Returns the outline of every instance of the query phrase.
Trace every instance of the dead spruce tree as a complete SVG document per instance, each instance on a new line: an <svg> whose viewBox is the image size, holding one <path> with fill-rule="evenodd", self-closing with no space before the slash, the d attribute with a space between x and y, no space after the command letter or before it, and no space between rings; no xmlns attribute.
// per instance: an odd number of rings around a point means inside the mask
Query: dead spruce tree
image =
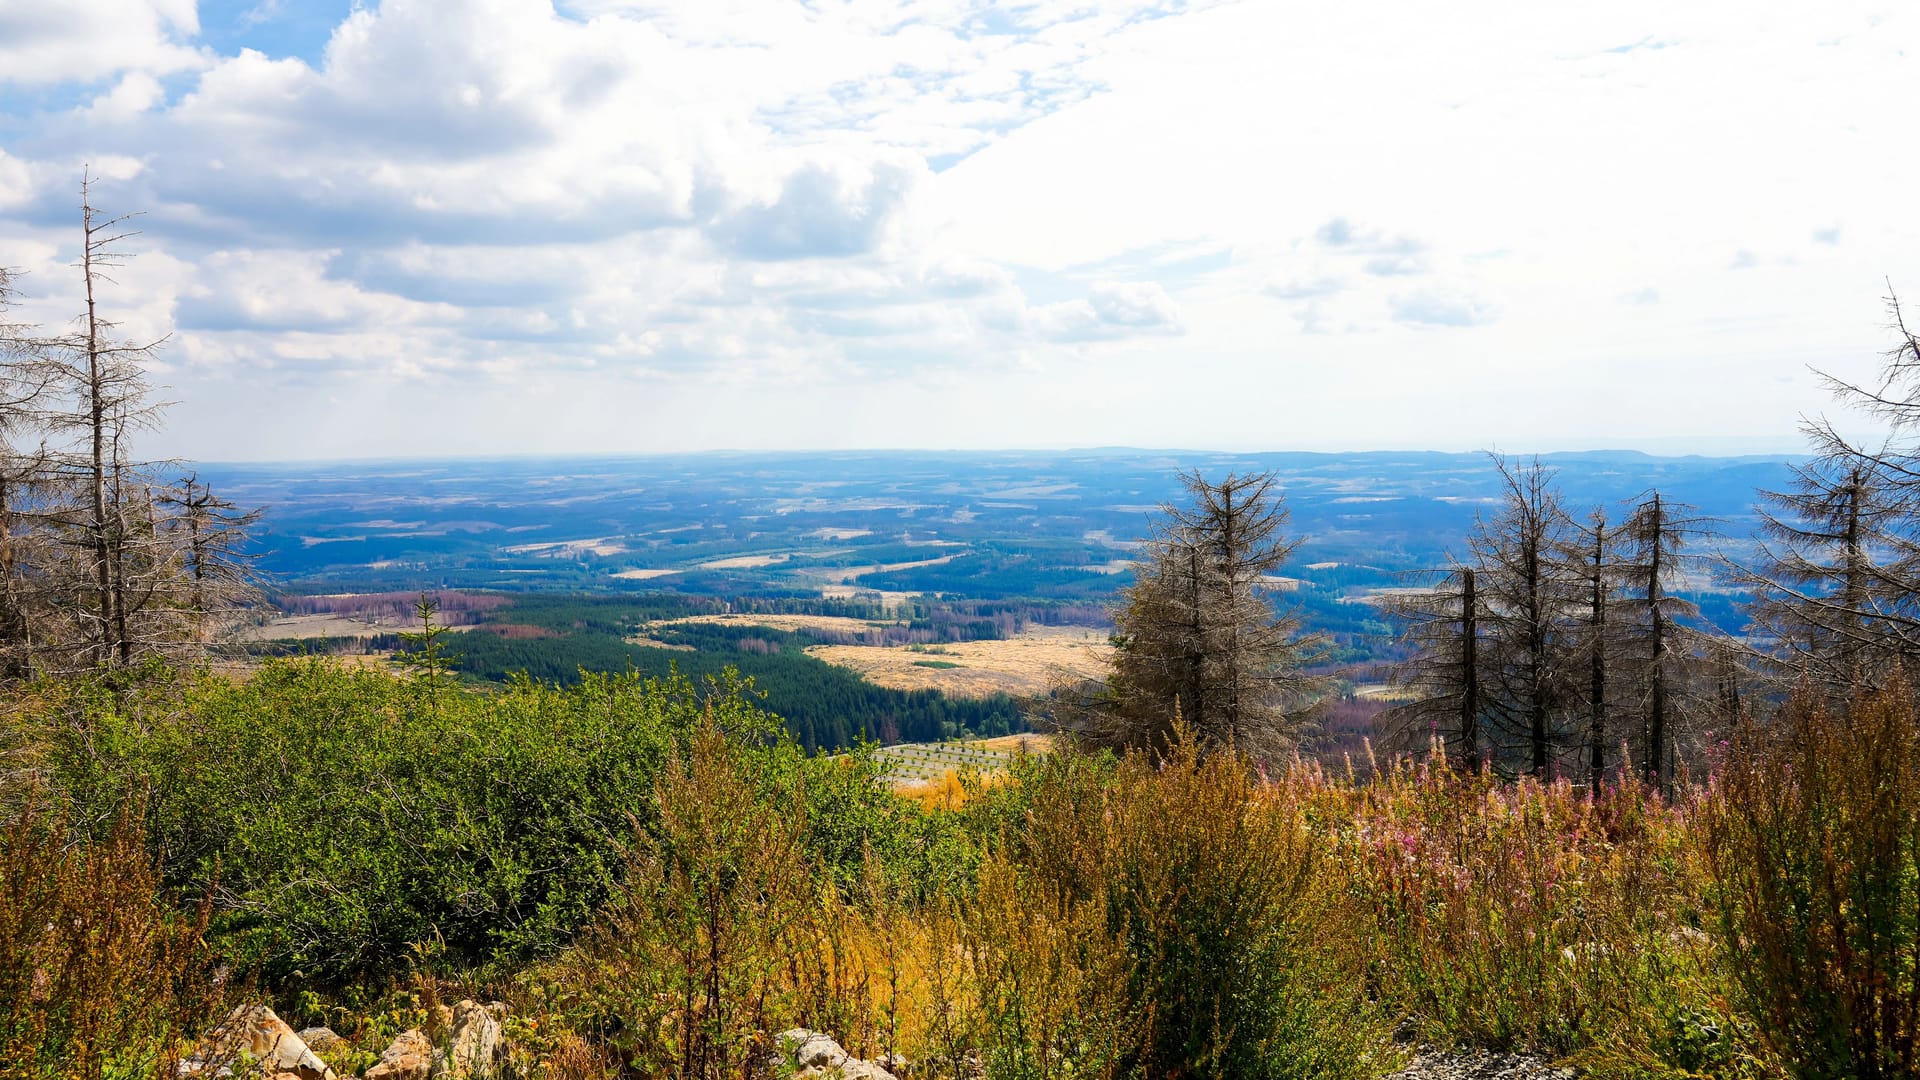
<svg viewBox="0 0 1920 1080"><path fill-rule="evenodd" d="M1810 419L1802 426L1813 445L1814 458L1796 468L1785 490L1762 493L1763 536L1754 564L1740 575L1752 591L1753 636L1777 673L1813 678L1834 702L1846 702L1858 687L1880 685L1896 664L1911 672L1920 662L1920 335L1908 327L1896 296L1886 298L1894 344L1887 352L1878 383L1867 387L1826 376L1830 389L1845 404L1883 427L1875 443L1852 440L1825 418Z"/></svg>
<svg viewBox="0 0 1920 1080"><path fill-rule="evenodd" d="M1105 683L1055 695L1054 717L1061 726L1098 745L1159 751L1171 745L1177 719L1189 725L1205 747L1230 746L1269 761L1294 750L1325 696L1327 683L1306 670L1324 651L1321 638L1302 635L1296 618L1276 612L1271 593L1278 570L1298 543L1285 535L1286 513L1272 473L1232 474L1215 483L1195 472L1181 477L1191 500L1184 506L1167 506L1134 570L1135 576L1115 614L1114 654Z"/></svg>
<svg viewBox="0 0 1920 1080"><path fill-rule="evenodd" d="M1625 642L1620 664L1625 705L1636 722L1627 734L1644 776L1664 791L1672 776L1680 718L1692 712L1678 707L1683 696L1689 695L1705 680L1708 664L1702 658L1707 642L1689 625L1699 617L1697 606L1674 591L1682 579L1687 542L1701 531L1704 523L1686 506L1670 503L1656 490L1646 494L1622 527L1619 573Z"/></svg>
<svg viewBox="0 0 1920 1080"><path fill-rule="evenodd" d="M27 441L35 435L34 410L45 389L46 376L30 326L12 321L7 315L15 302L14 273L0 266L0 678L18 678L31 674L31 660L46 606L40 588L48 559L44 531L35 527L45 492L44 455Z"/></svg>
<svg viewBox="0 0 1920 1080"><path fill-rule="evenodd" d="M1500 513L1478 525L1467 543L1473 563L1478 566L1487 645L1482 651L1489 733L1501 758L1524 762L1523 771L1548 776L1569 736L1566 710L1573 699L1577 668L1568 616L1577 607L1579 578L1557 555L1567 547L1569 520L1553 482L1553 472L1537 460L1521 467L1494 456L1504 495Z"/></svg>
<svg viewBox="0 0 1920 1080"><path fill-rule="evenodd" d="M1574 689L1584 713L1586 772L1589 787L1597 790L1606 776L1610 745L1616 740L1621 700L1616 690L1623 649L1623 619L1617 597L1621 572L1619 552L1620 526L1610 526L1604 508L1594 508L1585 525L1571 524L1559 556L1574 580L1579 599L1571 616L1574 623L1571 634Z"/></svg>
<svg viewBox="0 0 1920 1080"><path fill-rule="evenodd" d="M238 512L195 481L178 494L163 491L157 465L134 456L133 436L156 423L160 412L145 377L146 362L165 341L126 341L106 313L103 294L127 256L119 245L134 235L125 218L102 214L94 205L91 178L81 184L81 243L78 262L85 306L68 332L44 337L31 327L9 326L4 329L6 401L19 400L0 417L0 621L6 632L0 674L13 677L132 665L150 656L183 661L203 654L235 606L250 599L241 551L252 516Z"/></svg>
<svg viewBox="0 0 1920 1080"><path fill-rule="evenodd" d="M1478 571L1473 565L1455 565L1430 588L1417 587L1396 595L1386 612L1400 626L1399 638L1408 648L1408 656L1392 673L1405 698L1382 712L1376 722L1393 749L1415 751L1436 740L1449 761L1469 772L1478 772L1484 762L1483 718L1486 706L1481 661L1483 606L1477 587Z"/></svg>
<svg viewBox="0 0 1920 1080"><path fill-rule="evenodd" d="M1470 769L1487 765L1504 774L1527 773L1544 776L1561 764L1581 739L1582 729L1591 774L1596 723L1604 734L1614 707L1608 699L1611 659L1618 653L1616 622L1608 602L1614 591L1613 533L1599 517L1589 531L1579 529L1564 509L1550 470L1537 460L1522 467L1490 454L1501 490L1499 511L1478 521L1468 538L1465 557L1446 570L1435 588L1405 592L1389 607L1410 653L1394 674L1405 699L1384 712L1380 722L1398 749L1414 750L1437 734L1451 759Z"/></svg>

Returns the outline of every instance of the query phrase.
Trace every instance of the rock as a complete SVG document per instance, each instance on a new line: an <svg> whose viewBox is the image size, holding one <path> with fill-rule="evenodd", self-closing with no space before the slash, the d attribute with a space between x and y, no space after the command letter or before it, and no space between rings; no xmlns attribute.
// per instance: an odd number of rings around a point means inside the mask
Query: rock
<svg viewBox="0 0 1920 1080"><path fill-rule="evenodd" d="M895 1074L882 1064L854 1058L834 1040L825 1034L804 1029L792 1029L778 1035L775 1040L776 1052L771 1063L776 1069L793 1068L795 1080L896 1080ZM904 1068L904 1058L898 1060Z"/></svg>
<svg viewBox="0 0 1920 1080"><path fill-rule="evenodd" d="M329 1028L324 1026L304 1028L297 1034L308 1048L318 1053L324 1053L344 1044L345 1040Z"/></svg>
<svg viewBox="0 0 1920 1080"><path fill-rule="evenodd" d="M500 1050L501 1020L506 1008L502 1005L497 1011L470 1000L462 1000L451 1008L449 1045L444 1053L436 1054L431 1073L433 1077L448 1077L460 1080L491 1075L494 1070Z"/></svg>
<svg viewBox="0 0 1920 1080"><path fill-rule="evenodd" d="M789 1061L799 1069L826 1069L836 1067L849 1060L849 1055L835 1040L824 1034L803 1029L792 1029L776 1037L776 1044L784 1060Z"/></svg>
<svg viewBox="0 0 1920 1080"><path fill-rule="evenodd" d="M283 1076L298 1080L339 1080L333 1070L314 1054L306 1042L265 1005L243 1006L237 1008L209 1037L201 1048L180 1063L179 1074L183 1076L219 1075L232 1071L224 1068L244 1053L258 1063L262 1072L278 1080Z"/></svg>
<svg viewBox="0 0 1920 1080"><path fill-rule="evenodd" d="M415 1029L402 1032L381 1056L379 1060L364 1073L365 1080L428 1080L433 1066L433 1049L431 1043L421 1031Z"/></svg>

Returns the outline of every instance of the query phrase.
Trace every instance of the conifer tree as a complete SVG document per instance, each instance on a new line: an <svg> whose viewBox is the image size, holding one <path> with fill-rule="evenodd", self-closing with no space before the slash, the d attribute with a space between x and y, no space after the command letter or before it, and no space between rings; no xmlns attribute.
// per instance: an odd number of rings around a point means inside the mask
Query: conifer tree
<svg viewBox="0 0 1920 1080"><path fill-rule="evenodd" d="M1620 568L1617 554L1618 527L1610 527L1604 509L1594 508L1585 527L1573 525L1562 555L1585 598L1584 608L1574 615L1577 625L1574 633L1575 667L1585 667L1583 686L1586 729L1586 766L1588 785L1596 790L1603 781L1607 770L1607 751L1614 738L1619 701L1613 690L1617 679L1622 632L1619 605L1614 602Z"/></svg>
<svg viewBox="0 0 1920 1080"><path fill-rule="evenodd" d="M1494 458L1505 493L1499 514L1480 523L1467 544L1478 573L1488 648L1484 657L1490 732L1499 748L1518 755L1527 773L1548 776L1568 736L1566 710L1573 698L1573 638L1566 619L1578 602L1578 578L1557 555L1566 549L1569 521L1553 483L1553 473L1537 460L1518 468L1498 456Z"/></svg>
<svg viewBox="0 0 1920 1080"><path fill-rule="evenodd" d="M1689 507L1670 503L1657 491L1650 491L1623 525L1620 573L1625 623L1631 642L1623 661L1625 690L1639 722L1635 741L1644 774L1661 788L1671 779L1679 717L1678 700L1695 686L1704 670L1699 651L1700 637L1685 621L1697 618L1699 609L1690 601L1674 594L1674 585L1680 580L1687 541L1703 527Z"/></svg>
<svg viewBox="0 0 1920 1080"><path fill-rule="evenodd" d="M1816 454L1794 470L1791 484L1781 491L1763 493L1761 511L1765 535L1755 565L1738 573L1754 594L1752 635L1780 675L1816 680L1833 700L1845 702L1858 687L1879 685L1897 663L1911 671L1920 659L1920 336L1907 326L1897 298L1889 293L1887 303L1894 344L1887 352L1878 383L1867 387L1828 376L1828 386L1843 403L1885 426L1877 443L1851 439L1823 417L1804 424Z"/></svg>
<svg viewBox="0 0 1920 1080"><path fill-rule="evenodd" d="M145 362L164 341L124 341L106 312L105 291L126 255L118 245L136 234L126 227L129 218L104 215L94 205L91 177L81 185L81 246L77 263L86 303L71 332L50 336L4 319L14 278L0 273L0 678L128 665L150 656L179 660L201 655L231 620L226 616L250 597L243 552L246 528L254 520L190 480L180 492L162 491L155 465L136 458L131 440L160 416L145 377Z"/></svg>
<svg viewBox="0 0 1920 1080"><path fill-rule="evenodd" d="M1323 653L1322 640L1301 634L1297 620L1274 610L1272 578L1298 544L1283 533L1287 517L1271 473L1233 474L1212 483L1196 472L1182 476L1191 501L1185 506L1167 506L1115 614L1114 657L1106 682L1074 700L1067 694L1056 695L1055 720L1095 744L1163 750L1172 745L1175 722L1184 721L1206 747L1232 746L1259 757L1274 758L1296 747L1326 694L1327 681L1305 670Z"/></svg>
<svg viewBox="0 0 1920 1080"><path fill-rule="evenodd" d="M1392 674L1405 698L1381 713L1375 722L1397 749L1418 750L1424 740L1438 739L1447 758L1468 772L1478 772L1484 760L1483 716L1487 707L1482 687L1481 646L1483 612L1477 586L1477 568L1461 564L1444 573L1431 589L1416 588L1396 595L1387 612L1400 626L1399 639L1408 647L1408 656Z"/></svg>

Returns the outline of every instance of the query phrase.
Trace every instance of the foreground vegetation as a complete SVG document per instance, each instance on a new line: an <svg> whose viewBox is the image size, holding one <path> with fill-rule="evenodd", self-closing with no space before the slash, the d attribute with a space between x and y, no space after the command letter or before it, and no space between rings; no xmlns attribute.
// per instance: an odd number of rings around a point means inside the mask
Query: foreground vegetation
<svg viewBox="0 0 1920 1080"><path fill-rule="evenodd" d="M862 1058L904 1055L911 1076L1372 1076L1397 1065L1394 1030L1434 1043L1534 1050L1612 1076L1911 1076L1914 1071L1920 852L1920 709L1903 681L1837 712L1805 699L1733 737L1705 775L1667 799L1627 777L1590 791L1529 778L1512 783L1407 759L1352 777L1305 764L1264 770L1230 751L1207 753L1182 729L1163 758L1066 750L1017 760L1012 778L927 807L889 794L874 755L807 756L739 683L595 676L565 690L526 681L483 695L432 678L279 660L247 680L150 671L25 689L7 698L4 851L0 851L0 1075L166 1077L236 1000L267 1000L295 1025L327 1023L346 1039L322 1055L343 1075L368 1066L400 1028L428 1026L434 1003L463 993L509 1003L507 1073L528 1076L743 1076L760 1069L773 1033L796 1026L829 1032Z"/></svg>

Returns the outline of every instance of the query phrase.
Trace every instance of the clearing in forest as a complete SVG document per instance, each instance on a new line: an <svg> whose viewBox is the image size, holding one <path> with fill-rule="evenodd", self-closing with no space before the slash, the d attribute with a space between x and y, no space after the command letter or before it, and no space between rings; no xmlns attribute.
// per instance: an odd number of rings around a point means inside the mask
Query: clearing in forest
<svg viewBox="0 0 1920 1080"><path fill-rule="evenodd" d="M889 620L873 621L840 616L793 614L717 614L690 616L651 623L641 629L641 633L650 633L659 628L677 625L696 624L763 627L785 632L819 631L857 635L869 633L899 623Z"/></svg>
<svg viewBox="0 0 1920 1080"><path fill-rule="evenodd" d="M1031 626L1014 638L919 646L822 645L808 648L809 655L854 670L877 685L904 690L935 689L956 697L985 697L999 692L1021 697L1044 693L1053 674L1060 671L1086 675L1099 675L1109 654L1108 631L1082 626Z"/></svg>

